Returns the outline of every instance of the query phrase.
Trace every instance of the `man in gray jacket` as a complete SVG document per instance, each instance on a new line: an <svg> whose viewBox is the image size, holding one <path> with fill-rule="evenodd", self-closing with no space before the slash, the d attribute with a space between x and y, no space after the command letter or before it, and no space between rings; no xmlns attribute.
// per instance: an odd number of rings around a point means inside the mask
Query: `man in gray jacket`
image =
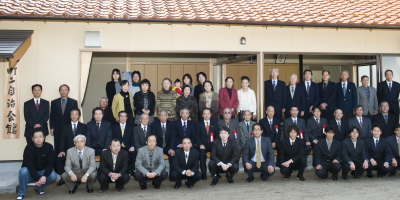
<svg viewBox="0 0 400 200"><path fill-rule="evenodd" d="M165 165L164 158L163 149L157 146L157 139L155 135L149 134L146 139L146 146L141 147L138 151L136 160L135 165L137 171L134 174L134 179L138 181L141 188L141 190L146 190L147 186L146 181L149 179L153 179L152 184L155 189L159 189L162 182L168 177L168 173L165 170Z"/></svg>
<svg viewBox="0 0 400 200"><path fill-rule="evenodd" d="M361 77L362 86L361 86L357 88L358 100L358 104L362 106L364 108L364 112L363 116L369 118L371 121L373 115L378 114L378 109L379 111L376 89L373 87L368 86L369 81L369 77L365 75Z"/></svg>

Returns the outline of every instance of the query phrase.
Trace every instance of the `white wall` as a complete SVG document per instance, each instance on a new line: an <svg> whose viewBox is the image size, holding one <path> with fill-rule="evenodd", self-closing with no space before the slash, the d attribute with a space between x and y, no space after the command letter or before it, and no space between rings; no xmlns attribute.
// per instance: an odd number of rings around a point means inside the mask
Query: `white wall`
<svg viewBox="0 0 400 200"><path fill-rule="evenodd" d="M400 56L382 56L382 80L385 80L385 78L384 74L385 70L389 69L393 71L393 76L394 74L393 80L399 82L400 82Z"/></svg>

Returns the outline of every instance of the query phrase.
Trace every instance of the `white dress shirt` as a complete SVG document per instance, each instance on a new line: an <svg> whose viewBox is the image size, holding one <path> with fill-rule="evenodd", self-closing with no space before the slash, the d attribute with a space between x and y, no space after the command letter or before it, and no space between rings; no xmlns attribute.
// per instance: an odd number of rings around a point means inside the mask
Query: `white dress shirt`
<svg viewBox="0 0 400 200"><path fill-rule="evenodd" d="M260 149L261 155L260 154L261 158L261 162L265 162L265 160L262 153L261 143L261 139L262 138L258 139L259 140ZM257 152L255 150L255 154L253 158L252 159L253 162L257 162L256 161ZM254 138L255 140L255 149L257 149L257 140L256 138Z"/></svg>

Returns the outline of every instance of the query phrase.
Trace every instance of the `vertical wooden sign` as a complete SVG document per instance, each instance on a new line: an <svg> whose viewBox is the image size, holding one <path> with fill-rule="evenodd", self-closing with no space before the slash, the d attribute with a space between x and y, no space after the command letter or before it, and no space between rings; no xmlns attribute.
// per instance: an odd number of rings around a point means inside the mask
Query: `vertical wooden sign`
<svg viewBox="0 0 400 200"><path fill-rule="evenodd" d="M4 102L5 102L4 106L3 121L3 139L16 139L20 137L19 123L20 121L19 109L18 92L18 80L17 76L18 72L18 62L15 67L6 69L5 88Z"/></svg>

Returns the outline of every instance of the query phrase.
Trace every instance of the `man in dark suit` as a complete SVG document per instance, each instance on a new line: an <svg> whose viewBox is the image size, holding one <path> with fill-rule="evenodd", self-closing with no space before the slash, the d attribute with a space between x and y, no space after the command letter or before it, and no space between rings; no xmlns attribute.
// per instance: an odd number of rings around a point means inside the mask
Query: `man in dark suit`
<svg viewBox="0 0 400 200"><path fill-rule="evenodd" d="M189 110L187 108L183 108L180 112L181 119L178 120L173 122L172 137L174 141L175 150L177 148L181 148L182 144L181 143L184 138L188 138L191 139L192 143L196 143L196 124L188 119L190 114Z"/></svg>
<svg viewBox="0 0 400 200"><path fill-rule="evenodd" d="M199 153L200 165L201 172L202 176L201 179L206 180L207 167L206 166L206 153L211 151L214 143L212 142L216 139L219 138L219 128L216 120L211 120L211 111L209 108L205 108L202 112L202 117L204 120L199 121L197 124L197 128L196 139Z"/></svg>
<svg viewBox="0 0 400 200"><path fill-rule="evenodd" d="M60 141L60 137L63 126L69 123L70 121L70 111L73 109L78 109L78 104L76 100L68 97L68 96L70 89L68 85L64 84L59 87L59 92L61 96L61 97L52 101L51 102L50 125L50 135L54 136L54 141L55 155L58 155L60 147L59 146Z"/></svg>
<svg viewBox="0 0 400 200"><path fill-rule="evenodd" d="M282 113L286 112L285 111L286 101L286 90L285 83L282 81L278 80L279 70L278 68L274 67L273 66L270 70L271 79L264 82L264 90L265 98L264 96L265 103L264 101L264 106L265 110L268 106L272 106L274 107L276 112L274 116L274 118L276 118L280 120L282 117Z"/></svg>
<svg viewBox="0 0 400 200"><path fill-rule="evenodd" d="M348 173L351 169L352 171L351 173L355 179L359 179L362 175L367 168L368 170L368 160L366 155L366 151L365 144L363 139L358 139L360 132L358 128L354 126L350 126L349 130L348 128L349 137L342 141L342 175L343 179L348 180Z"/></svg>
<svg viewBox="0 0 400 200"><path fill-rule="evenodd" d="M100 185L99 193L104 193L109 188L109 184L111 181L116 183L115 187L118 191L123 192L125 191L124 186L130 179L128 172L127 174L128 161L129 157L128 156L128 152L124 151L121 151L121 147L120 140L114 138L111 142L109 149L101 152L100 161L100 166L98 170L98 178Z"/></svg>
<svg viewBox="0 0 400 200"><path fill-rule="evenodd" d="M324 118L321 117L320 118L322 109L320 107L316 106L315 105L312 109L312 112L313 116L306 120L307 129L309 134L309 141L315 144L317 144L319 140L321 140L325 139L325 135L324 128L322 127L326 127L328 124L327 120Z"/></svg>
<svg viewBox="0 0 400 200"><path fill-rule="evenodd" d="M179 189L181 186L181 180L186 178L186 183L185 183L188 188L192 188L196 182L200 180L202 173L198 171L199 169L199 164L198 153L199 153L196 149L192 147L192 144L189 138L185 138L182 142L182 148L176 150L176 156L171 167L172 169L172 179L176 181L176 184L174 185L174 189Z"/></svg>
<svg viewBox="0 0 400 200"><path fill-rule="evenodd" d="M342 142L347 136L347 121L343 119L342 120L343 114L342 110L338 109L336 109L334 113L334 119L329 120L329 125L333 126L335 134L334 139L339 141Z"/></svg>
<svg viewBox="0 0 400 200"><path fill-rule="evenodd" d="M359 136L358 139L365 139L370 136L371 136L371 130L372 126L371 122L369 118L363 116L364 110L362 106L361 105L357 105L354 107L354 111L356 114L356 116L348 120L348 127L350 127L354 126L358 128L361 131Z"/></svg>
<svg viewBox="0 0 400 200"><path fill-rule="evenodd" d="M303 102L304 95L303 95L298 87L296 87L298 79L297 75L294 73L293 73L289 76L289 80L290 84L286 87L286 95L287 99L286 101L285 110L284 114L285 118L289 118L291 116L290 113L290 108L295 105L298 106L299 106L303 105L300 103ZM300 107L299 109L300 110L304 110ZM297 116L300 117L300 114ZM265 132L264 130L264 134L265 136Z"/></svg>
<svg viewBox="0 0 400 200"><path fill-rule="evenodd" d="M338 178L338 174L341 169L340 161L342 160L341 154L342 155L341 141L334 140L334 136L335 134L333 126L330 125L325 128L326 137L326 141L320 140L314 149L315 160L314 160L316 172L315 172L318 177L325 179L328 177L328 170L332 175L332 180L337 182Z"/></svg>
<svg viewBox="0 0 400 200"><path fill-rule="evenodd" d="M173 161L175 155L175 151L174 151L176 147L174 142L176 141L172 138L172 136L173 122L169 121L168 118L168 112L165 110L162 110L158 111L158 119L160 120L156 120L151 124L153 132L156 135L157 139L157 146L163 149L163 153L168 156L169 167L172 166L172 159ZM172 168L170 167L169 174L171 174L172 170ZM169 178L171 182L172 181L171 176Z"/></svg>
<svg viewBox="0 0 400 200"><path fill-rule="evenodd" d="M33 131L34 128L41 128L45 137L49 134L48 129L47 122L49 118L49 103L48 101L41 98L42 89L42 85L36 84L31 87L34 98L29 100L24 103L24 117L26 122L24 135L28 144L32 143L31 135Z"/></svg>
<svg viewBox="0 0 400 200"><path fill-rule="evenodd" d="M234 141L237 143L237 147L240 154L242 151L242 147L240 144L240 139L241 135L239 127L239 121L236 119L231 119L231 111L229 108L225 108L223 111L223 119L222 119L218 121L219 129L220 129L225 126L228 127L231 132L230 133L229 137Z"/></svg>
<svg viewBox="0 0 400 200"><path fill-rule="evenodd" d="M226 173L226 177L229 183L234 183L233 178L234 174L238 172L239 168L238 163L240 156L240 154L237 148L237 144L234 140L229 137L230 129L224 126L220 128L219 138L214 141L213 146L211 152L210 161L208 165L211 175L213 178L211 186L215 186L219 180L219 173Z"/></svg>
<svg viewBox="0 0 400 200"><path fill-rule="evenodd" d="M330 81L330 73L328 70L324 70L323 72L322 70L322 82L318 83L319 91L319 97L320 107L322 108L322 112L321 116L327 119L328 121L334 118L333 114L335 110L336 104L336 100L337 88L335 83Z"/></svg>
<svg viewBox="0 0 400 200"><path fill-rule="evenodd" d="M105 97L101 97L99 101L99 107L102 109L103 113L103 121L107 121L111 123L112 126L116 121L113 115L112 111L110 107L108 107L108 99ZM95 120L93 116L91 120L93 121Z"/></svg>
<svg viewBox="0 0 400 200"><path fill-rule="evenodd" d="M400 100L398 99L400 92L400 85L397 81L393 81L393 71L389 69L385 71L385 74L386 80L379 83L377 87L377 91L378 103L381 103L382 101L386 101L389 103L389 107L390 107L389 113L399 116L400 110L399 106L399 102Z"/></svg>
<svg viewBox="0 0 400 200"><path fill-rule="evenodd" d="M95 120L96 121L91 121L87 123L87 131L86 135L87 139L87 146L94 149L95 151L95 155L100 155L101 152L105 150L109 149L109 145L112 139L112 136L111 123L107 121L102 120L103 117L103 113L101 107L97 107L93 109L92 114Z"/></svg>
<svg viewBox="0 0 400 200"><path fill-rule="evenodd" d="M133 176L135 168L135 162L137 153L137 149L135 149L134 142L134 134L133 130L134 128L128 123L126 123L128 118L128 114L124 111L120 111L118 115L119 119L119 122L114 124L112 127L112 138L116 138L120 141L121 149L127 152L128 152L129 160L128 164L127 169L131 176Z"/></svg>
<svg viewBox="0 0 400 200"><path fill-rule="evenodd" d="M309 119L312 115L312 107L314 106L318 106L319 104L319 92L318 85L314 82L311 81L312 77L312 71L307 69L303 73L305 81L303 82L298 83L297 86L304 97L303 96L300 108L301 107L301 113L300 115L305 119Z"/></svg>
<svg viewBox="0 0 400 200"><path fill-rule="evenodd" d="M340 109L343 111L344 115L344 119L346 120L350 119L353 115L353 109L358 103L357 89L354 83L348 81L349 75L349 71L345 70L341 72L341 82L337 83L337 97L336 108Z"/></svg>
<svg viewBox="0 0 400 200"><path fill-rule="evenodd" d="M290 125L287 129L287 133L288 137L281 140L281 143L278 152L277 165L280 169L281 174L284 175L284 179L289 179L294 170L298 170L298 174L297 174L296 178L302 181L306 180L303 175L304 170L307 166L307 157L304 156L305 153L309 153L304 150L305 145L305 141L303 139L297 138L299 133L299 128L295 125Z"/></svg>
<svg viewBox="0 0 400 200"><path fill-rule="evenodd" d="M135 117L139 117L140 123L141 121L140 125L135 126L133 130L134 134L134 148L138 149L144 146L146 146L146 139L147 135L153 134L152 127L148 124L150 119L149 120L149 115L145 113L144 113L141 115Z"/></svg>
<svg viewBox="0 0 400 200"><path fill-rule="evenodd" d="M254 172L261 172L260 176L263 181L267 181L272 176L275 171L274 166L273 168L274 162L274 151L272 147L270 138L262 136L263 131L261 125L257 123L255 123L252 128L254 134L254 138L250 138L246 140L245 146L243 150L243 154L242 158L244 167L247 171L248 177L245 182L251 183L254 179Z"/></svg>
<svg viewBox="0 0 400 200"><path fill-rule="evenodd" d="M288 135L287 134L287 130L290 125L295 125L298 127L299 131L302 131L303 133L303 138L305 142L306 145L305 150L306 152L304 156L307 158L308 157L308 153L311 149L311 144L309 141L309 135L306 124L304 119L300 118L297 117L299 111L297 106L292 106L291 110L290 108L291 117L284 120L283 130L282 131L285 138L287 138L290 136Z"/></svg>
<svg viewBox="0 0 400 200"><path fill-rule="evenodd" d="M275 112L273 107L272 106L268 106L266 112L267 116L259 121L259 125L260 124L263 131L263 136L268 137L270 138L272 145L273 148L276 149L278 148L281 137L280 131L281 129L280 120L276 119L273 118ZM291 108L287 109L290 110L290 109Z"/></svg>
<svg viewBox="0 0 400 200"><path fill-rule="evenodd" d="M369 161L369 166L367 170L367 175L369 178L373 178L372 170L377 170L377 176L381 178L392 171L392 167L390 163L392 156L390 148L389 143L385 138L380 137L382 133L381 129L379 124L374 124L371 131L373 136L368 137L365 141L366 150L366 154Z"/></svg>
<svg viewBox="0 0 400 200"><path fill-rule="evenodd" d="M373 116L372 123L373 124L379 124L381 128L382 132L382 133L381 137L386 138L394 134L394 127L398 122L398 118L396 115L389 113L389 106L388 102L384 101L383 100L380 104L380 109L381 113L379 113Z"/></svg>
<svg viewBox="0 0 400 200"><path fill-rule="evenodd" d="M387 138L391 152L392 157L391 160L391 164L393 167L391 172L389 176L395 176L396 172L397 174L397 169L399 168L400 158L400 124L398 123L397 123L394 128L394 131L395 135L390 136Z"/></svg>
<svg viewBox="0 0 400 200"><path fill-rule="evenodd" d="M240 136L239 134L240 146L243 148L247 139L252 137L252 126L256 123L252 120L252 115L250 111L249 110L245 110L244 112L243 110L243 121L239 122L239 128ZM268 106L272 108L274 107L270 106Z"/></svg>
<svg viewBox="0 0 400 200"><path fill-rule="evenodd" d="M64 126L61 133L60 138L60 142L58 151L60 152L57 156L56 163L57 161L56 167L57 165L57 173L60 175L64 173L64 169L66 160L66 154L67 150L75 146L73 140L75 136L80 135L86 135L87 131L87 126L79 121L80 115L80 110L76 109L72 109L70 112L70 123L65 125ZM64 184L64 180L61 178L57 186L60 186Z"/></svg>

